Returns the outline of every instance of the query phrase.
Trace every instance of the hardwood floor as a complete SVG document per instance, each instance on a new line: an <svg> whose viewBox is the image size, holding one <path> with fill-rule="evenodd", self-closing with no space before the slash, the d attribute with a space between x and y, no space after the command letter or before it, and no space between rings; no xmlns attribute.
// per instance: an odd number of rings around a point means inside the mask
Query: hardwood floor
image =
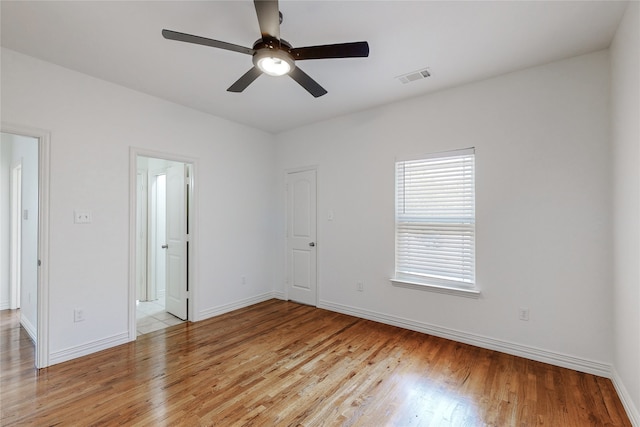
<svg viewBox="0 0 640 427"><path fill-rule="evenodd" d="M40 370L33 369L33 348L13 311L1 312L0 425L50 425L213 426L547 426L631 426L610 380L378 323L289 302L272 300L194 324L185 323L138 337L138 341Z"/></svg>

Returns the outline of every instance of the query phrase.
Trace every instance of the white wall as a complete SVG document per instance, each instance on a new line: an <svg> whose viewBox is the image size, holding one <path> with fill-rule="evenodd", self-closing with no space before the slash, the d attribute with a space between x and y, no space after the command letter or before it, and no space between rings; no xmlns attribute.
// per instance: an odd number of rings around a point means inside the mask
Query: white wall
<svg viewBox="0 0 640 427"><path fill-rule="evenodd" d="M10 194L11 166L20 163L22 167L21 195L22 211L27 213L27 218L22 217L21 222L21 304L21 321L29 333L35 338L37 319L37 255L38 209L38 139L10 134L2 132L2 159L0 168L2 176L2 212L0 219L2 226L1 238L2 242L1 260L2 282L0 286L0 307L9 309L10 285L10 248L11 229Z"/></svg>
<svg viewBox="0 0 640 427"><path fill-rule="evenodd" d="M129 234L129 155L131 146L196 159L195 175L199 210L195 213L199 232L195 254L197 288L196 319L272 295L274 272L272 253L274 245L274 137L266 133L179 106L2 48L2 122L45 129L51 132L49 301L50 356L56 362L126 340L128 324ZM93 223L79 225L73 223L73 209L92 210ZM73 323L73 308L84 308L85 322ZM241 285L242 275L247 276L247 284Z"/></svg>
<svg viewBox="0 0 640 427"><path fill-rule="evenodd" d="M635 425L640 425L640 206L640 3L630 2L611 47L612 100L611 105L613 154L614 250L614 280L613 284L614 302L614 368L616 372L615 382L629 414L635 421Z"/></svg>
<svg viewBox="0 0 640 427"><path fill-rule="evenodd" d="M318 271L321 306L437 333L527 356L605 374L612 359L611 239L608 51L603 51L534 68L312 125L278 135L278 176L282 190L285 170L307 165L318 165ZM483 297L474 299L395 287L388 280L394 274L394 162L396 158L469 147L476 146L477 190L477 281ZM530 322L518 321L518 307L530 308ZM364 281L365 292L356 292L357 281ZM329 209L336 213L333 221L326 220ZM278 207L284 208L283 189ZM282 275L277 281L284 292Z"/></svg>

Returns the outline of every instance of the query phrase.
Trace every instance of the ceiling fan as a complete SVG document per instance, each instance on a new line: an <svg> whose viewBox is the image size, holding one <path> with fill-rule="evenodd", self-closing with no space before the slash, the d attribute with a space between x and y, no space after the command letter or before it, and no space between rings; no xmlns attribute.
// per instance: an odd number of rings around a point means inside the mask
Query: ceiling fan
<svg viewBox="0 0 640 427"><path fill-rule="evenodd" d="M280 26L282 19L277 0L254 0L255 7L262 37L254 43L252 48L184 33L163 29L162 34L164 38L184 42L203 45L252 55L254 66L227 89L231 92L242 92L263 73L274 76L281 76L287 74L297 82L312 95L317 98L328 92L309 76L296 66L296 61L314 59L337 58L367 57L369 53L369 47L366 41L295 48L286 41L280 38Z"/></svg>

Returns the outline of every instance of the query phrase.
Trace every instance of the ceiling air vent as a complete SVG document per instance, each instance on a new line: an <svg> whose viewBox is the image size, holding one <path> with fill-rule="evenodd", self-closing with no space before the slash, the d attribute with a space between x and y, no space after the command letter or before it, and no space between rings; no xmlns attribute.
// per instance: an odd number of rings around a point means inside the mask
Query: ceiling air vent
<svg viewBox="0 0 640 427"><path fill-rule="evenodd" d="M400 82L404 84L415 81L424 79L432 75L429 68L426 68L421 70L415 71L407 74L401 75L396 77Z"/></svg>

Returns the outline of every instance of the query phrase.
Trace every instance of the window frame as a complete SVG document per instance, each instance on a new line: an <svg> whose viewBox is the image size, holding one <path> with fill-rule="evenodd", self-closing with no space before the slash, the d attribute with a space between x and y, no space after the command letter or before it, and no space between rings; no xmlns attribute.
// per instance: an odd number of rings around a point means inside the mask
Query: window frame
<svg viewBox="0 0 640 427"><path fill-rule="evenodd" d="M429 154L413 158L395 159L395 197L394 216L395 256L394 277L390 279L393 285L414 289L426 290L475 298L480 296L475 275L475 253L476 241L475 224L476 220L475 207L475 147L470 148ZM422 230L430 231L428 226L419 229L414 234L409 230L413 225L428 222L434 225L432 229L435 234L442 233L441 227L452 227L458 240L453 245L461 243L462 249L452 257L461 259L461 273L451 275L456 277L439 276L433 272L442 267L450 267L451 259L446 259L442 266L432 261L434 255L440 256L439 249L429 252L425 251L423 246L416 263L416 253L407 248L411 246L407 242L411 239L422 239L425 235ZM461 165L472 165L471 174L465 171L455 176L458 194L446 193L446 198L456 200L455 209L444 207L442 202L433 205L434 200L443 196L441 183L436 181L426 185L413 186L404 180L405 168L409 166L416 166L423 177L434 170L438 173L445 171L447 158L455 162L457 157ZM422 260L436 270L426 271L412 264L422 264ZM418 191L418 195L408 196L400 193L408 189ZM430 199L424 199L426 193L435 189L439 192ZM404 205L413 203L412 213L408 213ZM400 205L406 210L400 213ZM404 179L400 183L400 175ZM469 190L471 195L469 203ZM401 172L398 167L403 167Z"/></svg>

